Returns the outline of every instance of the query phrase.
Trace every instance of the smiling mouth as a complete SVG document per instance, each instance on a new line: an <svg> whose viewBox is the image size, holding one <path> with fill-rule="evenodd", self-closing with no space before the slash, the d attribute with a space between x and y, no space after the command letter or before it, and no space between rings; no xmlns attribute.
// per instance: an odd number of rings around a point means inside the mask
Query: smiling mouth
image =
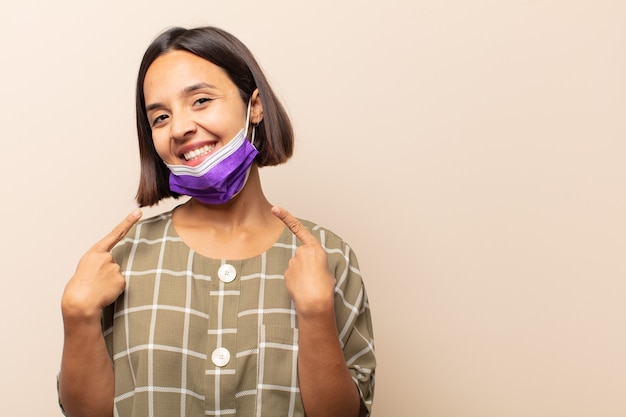
<svg viewBox="0 0 626 417"><path fill-rule="evenodd" d="M186 161L190 161L198 158L209 153L215 149L216 145L212 144L213 145L206 145L197 149L184 153L183 156Z"/></svg>

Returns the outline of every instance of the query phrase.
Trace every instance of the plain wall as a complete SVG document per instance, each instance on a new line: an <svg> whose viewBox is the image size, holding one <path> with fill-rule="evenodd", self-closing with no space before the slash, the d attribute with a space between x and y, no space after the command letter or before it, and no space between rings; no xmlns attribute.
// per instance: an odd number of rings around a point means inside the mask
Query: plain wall
<svg viewBox="0 0 626 417"><path fill-rule="evenodd" d="M130 1L27 0L6 2L0 15L1 54L0 105L3 185L1 257L2 371L0 377L3 415L17 416L57 416L55 383L62 348L61 293L81 254L131 211L139 174L134 125L134 82L141 54L155 35L170 25L217 25L234 33L253 50L292 117L297 134L297 151L288 165L261 170L267 196L299 216L325 225L346 239L357 252L373 309L378 362L374 417L554 417L626 417L626 81L626 2L616 0L528 1L329 1ZM147 211L148 215L172 206L168 203Z"/></svg>

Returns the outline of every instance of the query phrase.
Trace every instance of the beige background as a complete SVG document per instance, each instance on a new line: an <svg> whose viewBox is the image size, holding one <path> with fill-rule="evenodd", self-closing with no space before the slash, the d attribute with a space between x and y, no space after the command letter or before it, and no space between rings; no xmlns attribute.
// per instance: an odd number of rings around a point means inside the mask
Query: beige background
<svg viewBox="0 0 626 417"><path fill-rule="evenodd" d="M133 115L134 78L143 49L165 26L213 24L234 32L254 51L294 120L298 143L296 155L286 166L261 171L268 196L294 213L328 226L349 241L358 253L373 308L379 362L374 416L481 417L626 416L626 163L626 3L620 0L556 1L335 1L298 2L282 0L250 2L195 0L110 1L28 0L5 2L0 17L1 54L0 101L3 187L2 218L2 369L0 377L3 416L57 416L55 380L63 339L58 299L81 254L132 209L138 172Z"/></svg>

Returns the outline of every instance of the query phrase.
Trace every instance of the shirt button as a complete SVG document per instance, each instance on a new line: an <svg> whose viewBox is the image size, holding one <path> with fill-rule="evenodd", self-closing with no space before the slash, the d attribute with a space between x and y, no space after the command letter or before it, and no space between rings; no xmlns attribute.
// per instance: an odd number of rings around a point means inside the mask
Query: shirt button
<svg viewBox="0 0 626 417"><path fill-rule="evenodd" d="M212 361L215 365L219 367L223 367L227 365L229 363L230 359L230 355L229 351L225 348L218 348L213 351L212 356Z"/></svg>
<svg viewBox="0 0 626 417"><path fill-rule="evenodd" d="M223 264L218 270L218 276L221 281L228 283L233 281L236 277L237 273L235 267L229 264Z"/></svg>

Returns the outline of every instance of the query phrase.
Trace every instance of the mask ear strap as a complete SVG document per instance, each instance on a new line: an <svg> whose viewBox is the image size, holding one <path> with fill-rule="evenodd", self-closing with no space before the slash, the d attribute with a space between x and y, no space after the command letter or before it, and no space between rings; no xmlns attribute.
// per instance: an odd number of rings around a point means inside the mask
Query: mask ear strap
<svg viewBox="0 0 626 417"><path fill-rule="evenodd" d="M251 107L251 99L250 99L247 106L246 121L245 123L244 136L245 137L247 138L249 123L250 119ZM253 129L253 138L254 136L254 127Z"/></svg>

